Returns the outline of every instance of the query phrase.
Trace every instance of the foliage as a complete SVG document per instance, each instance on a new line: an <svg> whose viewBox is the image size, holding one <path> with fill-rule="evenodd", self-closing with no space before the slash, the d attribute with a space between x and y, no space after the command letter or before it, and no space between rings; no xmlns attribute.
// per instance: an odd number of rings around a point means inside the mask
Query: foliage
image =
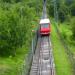
<svg viewBox="0 0 75 75"><path fill-rule="evenodd" d="M70 7L71 15L74 16L75 16L75 1Z"/></svg>
<svg viewBox="0 0 75 75"><path fill-rule="evenodd" d="M27 3L26 6L24 2L24 5L22 2L18 3L13 3L15 4L9 3L11 4L7 3L10 2L10 0L7 0L7 2L6 4L4 1L2 6L1 4L0 11L0 55L3 56L7 56L12 55L12 56L16 55L16 48L21 47L22 47L22 44L23 46L26 42L27 41L24 41L28 39L27 35L31 35L31 29L32 21L36 19L36 12L35 10L37 9L33 9L36 7L34 7L35 5L30 7ZM2 0L5 1L6 1L6 0ZM30 4L32 4L31 2Z"/></svg>
<svg viewBox="0 0 75 75"><path fill-rule="evenodd" d="M75 18L72 18L71 21L72 30L73 34L73 38L75 41Z"/></svg>
<svg viewBox="0 0 75 75"><path fill-rule="evenodd" d="M64 22L68 19L68 15L75 16L75 1L73 0L56 0L57 9L58 13L59 20L60 22ZM48 10L48 14L52 17L54 17L54 1L50 0L46 1L48 2L48 6L47 4Z"/></svg>
<svg viewBox="0 0 75 75"><path fill-rule="evenodd" d="M54 21L52 21L52 30L51 37L53 49L54 61L55 63L56 75L61 75L59 74L64 75L73 75L72 72L72 64L69 63L72 62L68 59L70 59L67 54L64 47L63 46L61 42L58 34L57 33L57 32ZM59 54L60 54L60 55L59 56Z"/></svg>

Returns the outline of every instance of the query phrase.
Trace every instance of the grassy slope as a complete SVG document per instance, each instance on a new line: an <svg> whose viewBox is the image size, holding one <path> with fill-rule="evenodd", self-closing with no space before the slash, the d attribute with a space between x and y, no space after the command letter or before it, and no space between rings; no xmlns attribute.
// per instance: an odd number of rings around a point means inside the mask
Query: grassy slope
<svg viewBox="0 0 75 75"><path fill-rule="evenodd" d="M51 37L54 50L53 48L53 50L55 62L56 68L56 74L59 75L72 75L71 67L70 62L68 58L66 53L65 52L64 48L61 43L55 29L54 25L52 25L52 30Z"/></svg>
<svg viewBox="0 0 75 75"><path fill-rule="evenodd" d="M31 38L27 38L26 43L26 44L21 47L23 48L18 48L17 53L16 51L16 56L14 57L11 56L7 57L0 57L0 75L20 75L22 69L21 69L25 58L26 54L28 54L30 48L31 42L30 44L31 40L32 37L33 36L29 35L26 36L29 37L30 36Z"/></svg>
<svg viewBox="0 0 75 75"><path fill-rule="evenodd" d="M29 31L27 35L27 40L25 40L26 44L21 47L23 48L18 48L17 52L15 57L10 56L8 57L0 57L0 75L20 75L21 71L23 66L22 66L24 62L24 60L30 49L30 51L31 51L30 47L31 49L31 40L34 35L31 35ZM37 25L35 28L36 30ZM32 27L31 30L33 29ZM36 25L35 23L34 25ZM30 37L32 38L29 38Z"/></svg>
<svg viewBox="0 0 75 75"><path fill-rule="evenodd" d="M19 75L21 66L22 62L23 64L24 55L28 52L24 49L26 49L24 45L21 49L20 47L18 53L16 56L17 57L11 57L11 56L8 58L1 58L0 56L0 61L1 59L0 64L0 75ZM21 50L23 51L20 51Z"/></svg>
<svg viewBox="0 0 75 75"><path fill-rule="evenodd" d="M62 35L63 35L64 32L64 35L67 37L63 39L65 40L65 41L69 47L71 51L71 52L75 53L75 41L73 40L71 40L72 33L70 25L62 24L61 24L59 29Z"/></svg>

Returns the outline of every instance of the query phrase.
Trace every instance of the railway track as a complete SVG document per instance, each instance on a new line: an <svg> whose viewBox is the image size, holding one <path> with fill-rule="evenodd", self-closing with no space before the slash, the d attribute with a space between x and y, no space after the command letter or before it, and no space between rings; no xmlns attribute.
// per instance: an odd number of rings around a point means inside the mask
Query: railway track
<svg viewBox="0 0 75 75"><path fill-rule="evenodd" d="M33 57L32 66L31 65L30 75L55 75L55 68L53 56L51 45L50 37L48 36L43 36L45 37L40 37L38 41L37 46L35 53Z"/></svg>
<svg viewBox="0 0 75 75"><path fill-rule="evenodd" d="M55 75L55 68L53 56L51 44L50 36L42 36L44 37L39 37L38 39L37 46L35 52L34 56L33 54L32 67L31 65L30 75ZM42 18L47 18L46 7L46 2L48 1L44 0L43 9Z"/></svg>

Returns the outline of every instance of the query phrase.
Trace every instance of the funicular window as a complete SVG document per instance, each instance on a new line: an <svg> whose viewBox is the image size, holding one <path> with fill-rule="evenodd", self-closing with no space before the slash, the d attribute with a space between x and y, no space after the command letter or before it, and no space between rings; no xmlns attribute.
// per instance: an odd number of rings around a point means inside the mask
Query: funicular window
<svg viewBox="0 0 75 75"><path fill-rule="evenodd" d="M50 24L43 24L42 23L41 28L48 28L48 25Z"/></svg>

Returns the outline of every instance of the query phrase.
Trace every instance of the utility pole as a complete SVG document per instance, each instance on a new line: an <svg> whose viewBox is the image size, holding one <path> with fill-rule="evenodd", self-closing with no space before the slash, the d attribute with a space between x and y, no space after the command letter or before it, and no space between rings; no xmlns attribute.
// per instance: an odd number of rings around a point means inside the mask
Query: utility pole
<svg viewBox="0 0 75 75"><path fill-rule="evenodd" d="M43 0L43 7L42 18L47 18L47 13L46 6L47 0Z"/></svg>
<svg viewBox="0 0 75 75"><path fill-rule="evenodd" d="M40 0L36 0L36 9L37 17L39 14L38 9L39 5L38 7L39 1Z"/></svg>
<svg viewBox="0 0 75 75"><path fill-rule="evenodd" d="M57 4L56 0L52 1L54 2L54 17L56 22L58 23L58 15Z"/></svg>

